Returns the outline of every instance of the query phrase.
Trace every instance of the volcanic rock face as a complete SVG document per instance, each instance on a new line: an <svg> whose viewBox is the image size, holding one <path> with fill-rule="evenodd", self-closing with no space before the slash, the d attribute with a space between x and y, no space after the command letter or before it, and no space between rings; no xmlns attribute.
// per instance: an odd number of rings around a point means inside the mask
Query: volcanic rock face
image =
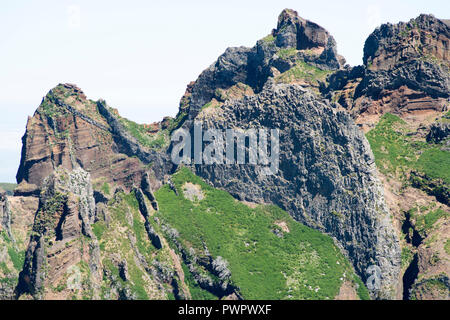
<svg viewBox="0 0 450 320"><path fill-rule="evenodd" d="M364 67L349 68L330 77L330 83L327 91L334 91L332 99L336 100L351 111L359 124L368 129L376 122L380 115L389 112L401 115L414 114L427 114L446 111L450 88L450 27L444 22L430 15L421 15L407 23L401 22L397 24L384 24L375 30L366 40L364 48Z"/></svg>
<svg viewBox="0 0 450 320"><path fill-rule="evenodd" d="M448 102L450 90L450 30L448 21L440 20L430 15L421 15L407 23L385 24L376 29L367 39L364 49L364 65L339 71L329 77L329 86L323 92L327 97L346 108L365 132L369 132L374 153L378 154L377 164L380 171L391 212L394 216L394 224L402 227L406 237L401 241L402 251L403 298L431 299L442 298L447 299L449 290L448 279L448 263L449 253L443 247L448 241L449 192L448 165L450 142L448 138ZM401 155L397 153L406 143L411 148L408 154ZM420 234L419 240L411 240L408 234ZM395 124L385 126L387 119L394 119ZM392 160L393 170L385 169ZM429 220L427 228L423 226L422 220ZM411 227L405 227L411 218ZM384 155L392 158L387 161ZM426 155L433 152L432 157Z"/></svg>
<svg viewBox="0 0 450 320"><path fill-rule="evenodd" d="M234 85L241 83L248 85L256 92L260 91L268 78L284 72L293 67L300 59L326 70L336 70L343 66L345 60L337 54L335 39L323 28L312 22L299 17L295 11L286 8L279 16L277 28L273 30L272 34L261 40L252 48L241 47L229 48L219 57L217 61L204 71L194 83L190 85L180 104L180 113L187 113L191 120L200 110L203 106L214 98L220 99L220 91L228 89Z"/></svg>
<svg viewBox="0 0 450 320"><path fill-rule="evenodd" d="M33 224L34 215L38 206L38 199L34 197L10 196L0 192L0 285L0 300L7 300L14 299L15 295L14 292L19 274L23 266L20 257L27 248L29 239L29 232Z"/></svg>
<svg viewBox="0 0 450 320"><path fill-rule="evenodd" d="M87 99L81 90L72 84L62 84L51 90L43 100L33 117L28 119L26 132L22 139L23 143L21 163L17 175L17 181L23 186L16 192L21 195L28 190L21 184L41 186L45 178L52 173L55 168L62 166L70 170L80 166L90 173L94 181L117 183L129 189L139 181L146 168L141 163L149 164L154 162L155 171L161 173L163 169L157 169L164 165L164 159L160 159L161 155L146 149L138 144L135 138L125 131L118 119L118 115L111 111L104 101L95 102Z"/></svg>
<svg viewBox="0 0 450 320"><path fill-rule="evenodd" d="M98 297L99 284L101 279L100 253L97 240L92 230L92 224L95 218L95 205L92 186L90 180L90 175L82 169L78 168L70 172L60 166L45 180L41 194L39 208L36 214L31 238L26 254L24 267L21 273L17 290L18 295L28 293L37 298L52 298L48 294L48 289L60 285L64 285L64 281L69 282L67 274L72 272L81 274L83 268L87 268L85 276L93 298ZM75 279L74 286L81 288L81 279Z"/></svg>
<svg viewBox="0 0 450 320"><path fill-rule="evenodd" d="M422 15L408 23L400 23L396 25L384 24L373 32L366 41L364 49L364 63L367 67L366 74L357 90L357 95L365 95L376 97L383 90L395 90L405 85L412 90L424 93L431 98L448 98L450 90L449 62L450 58L450 29L447 24L431 16Z"/></svg>
<svg viewBox="0 0 450 320"><path fill-rule="evenodd" d="M23 143L21 163L17 175L18 183L24 181L41 187L45 178L52 173L55 168L61 165L70 170L80 165L91 173L93 179L102 177L109 181L120 181L125 184L129 181L133 181L135 176L141 169L138 160L129 158L116 152L117 148L109 131L109 125L102 117L98 116L95 102L88 100L76 85L60 85L49 92L32 118L28 119L26 134L22 139Z"/></svg>
<svg viewBox="0 0 450 320"><path fill-rule="evenodd" d="M0 284L0 298L12 298L18 272L22 270L16 292L19 297L29 293L35 298L68 298L81 282L81 295L90 298L123 299L147 298L190 297L178 256L170 246L167 235L153 214L160 208L154 193L165 182L176 192L170 177L176 168L170 161L171 148L166 140L154 147L155 137L167 138L175 128L192 129L193 121L202 121L204 129L280 129L279 170L273 175L263 174L262 167L254 165L192 165L194 172L216 187L223 188L238 199L258 203L273 203L284 209L298 221L333 236L363 281L369 280L374 265L380 268L381 285L370 289L373 298L399 298L401 265L399 238L386 204L369 143L354 122L369 130L383 113L392 112L402 116L430 114L442 117L443 121L422 127L423 139L445 151L448 146L448 124L442 116L449 97L449 24L425 14L407 23L382 25L367 39L364 50L364 65L350 68L337 53L334 38L319 25L299 17L295 11L287 9L280 14L276 29L251 48L229 48L189 86L181 100L178 117L149 125L139 125L122 118L102 100L95 102L86 98L81 89L69 84L59 85L48 93L33 116L28 119L17 180L16 197L0 196L0 236L0 263L6 262L8 285ZM436 252L420 246L415 253L419 272L424 273L431 268L437 277L442 264L431 266ZM19 251L27 247L24 268L5 253ZM416 297L428 297L426 280L416 283ZM389 207L402 196L389 194ZM424 183L428 180L411 171L410 176ZM35 214L31 237L25 236ZM444 194L448 205L448 189L438 187ZM447 229L445 225L435 229L444 235ZM448 286L448 276L438 278ZM445 254L444 245L439 245L439 254ZM0 276L5 277L3 263Z"/></svg>
<svg viewBox="0 0 450 320"><path fill-rule="evenodd" d="M204 117L201 112L195 120L202 120L205 128L240 128L244 130L252 128L280 128L280 156L279 172L270 176L264 175L261 167L256 165L196 165L196 173L218 187L223 188L242 200L262 203L269 202L274 203L286 210L297 220L334 236L347 252L357 271L365 280L368 276L367 269L370 265L380 265L382 277L382 289L372 294L385 298L392 298L399 273L400 255L398 240L392 227L389 213L384 202L383 193L380 183L376 177L376 170L372 153L366 139L350 118L345 112L337 112L325 103L320 101L310 92L296 85L269 85L257 95L227 102L213 114Z"/></svg>

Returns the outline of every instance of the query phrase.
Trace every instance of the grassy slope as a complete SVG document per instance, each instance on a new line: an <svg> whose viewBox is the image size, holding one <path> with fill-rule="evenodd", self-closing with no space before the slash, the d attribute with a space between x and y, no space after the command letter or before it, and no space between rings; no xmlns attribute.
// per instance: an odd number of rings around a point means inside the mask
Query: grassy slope
<svg viewBox="0 0 450 320"><path fill-rule="evenodd" d="M450 184L450 152L441 150L442 144L429 143L414 137L414 132L409 132L407 123L398 117L388 113L383 116L375 128L366 134L371 145L378 169L388 177L393 177L407 186L413 180L409 178L409 171L418 171L435 181L439 186L446 187ZM450 215L446 208L435 201L428 201L425 206L423 202L410 203L412 207L408 212L414 224L414 228L423 239L426 248L430 248L430 245L442 236L435 232L439 226L438 221L446 221ZM436 280L434 275L429 276L426 270L418 274L420 281L413 286L411 299L416 299L421 293L440 292L447 289L442 287L442 283ZM403 243L402 254L402 268L406 270L418 250L408 243ZM450 254L450 244L448 239L444 246L446 254ZM433 251L433 258L440 260L438 251ZM439 121L446 121L448 114Z"/></svg>
<svg viewBox="0 0 450 320"><path fill-rule="evenodd" d="M8 236L6 231L2 230L0 233L0 250L5 250L4 248L5 246L7 254L0 262L0 284L6 284L9 286L14 287L17 282L19 273L22 269L25 257L25 250L21 250L17 247L23 247L23 243L14 244Z"/></svg>
<svg viewBox="0 0 450 320"><path fill-rule="evenodd" d="M374 154L377 166L382 173L388 175L393 175L400 178L405 178L405 175L411 170L417 170L432 178L442 179L445 184L450 184L450 152L440 150L441 145L424 142L426 141L415 140L411 137L407 135L408 131L406 123L397 116L388 113L383 115L376 127L366 134Z"/></svg>
<svg viewBox="0 0 450 320"><path fill-rule="evenodd" d="M204 242L213 258L221 256L227 260L232 274L231 281L241 289L241 294L247 299L333 299L338 292L342 282L340 278L345 274L347 278L360 283L359 295L363 298L368 298L367 290L353 273L349 264L330 237L294 221L287 213L275 206L259 206L253 209L242 203L237 201L227 192L212 188L184 167L171 178L178 191L178 196L166 185L155 193L161 209L157 215L163 222L178 230L183 245L202 252ZM204 200L192 202L184 197L182 191L184 182L191 182L200 186L205 195ZM290 229L290 233L284 232L282 239L271 232L277 227L274 222L284 221Z"/></svg>
<svg viewBox="0 0 450 320"><path fill-rule="evenodd" d="M325 82L327 77L331 72L329 71L320 69L301 60L298 60L296 65L291 68L275 78L275 81L279 83L289 83L294 82L299 80L303 80L313 85L318 86L320 81ZM282 56L283 57L289 56L292 53L289 51L285 51L287 52L281 50Z"/></svg>
<svg viewBox="0 0 450 320"><path fill-rule="evenodd" d="M138 204L136 199L134 193L126 194L122 193L118 193L108 202L108 211L110 216L110 220L108 226L104 220L100 220L93 225L93 230L99 241L102 263L112 276L113 280L105 278L102 287L102 298L107 298L110 293L111 284L117 287L128 288L134 294L137 299L160 299L163 293L158 294L155 290L156 286L153 279L147 275L143 267L138 264L136 258L132 243L128 235L132 234L136 239L135 246L140 255L142 255L148 265L152 265L154 260L158 260L163 264L169 266L165 258L169 255L165 250L157 251L150 242L144 227L144 221L138 209ZM130 280L125 282L121 279L117 265L112 261L113 257L118 257L127 261L128 269Z"/></svg>

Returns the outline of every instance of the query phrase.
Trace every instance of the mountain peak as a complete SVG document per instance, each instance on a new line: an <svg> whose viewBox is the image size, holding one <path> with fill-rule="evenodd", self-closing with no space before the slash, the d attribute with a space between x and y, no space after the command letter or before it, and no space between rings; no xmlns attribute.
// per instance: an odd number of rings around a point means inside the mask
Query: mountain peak
<svg viewBox="0 0 450 320"><path fill-rule="evenodd" d="M299 17L298 12L292 9L286 8L280 14L278 18L278 22L277 29L279 29L284 25L289 22L293 22L298 21Z"/></svg>
<svg viewBox="0 0 450 320"><path fill-rule="evenodd" d="M387 69L412 58L420 58L433 57L439 60L449 61L448 42L450 38L450 27L446 22L438 19L432 15L426 14L421 14L416 18L412 19L408 22L401 22L396 24L386 23L377 28L367 39L365 43L363 60L365 65L372 69Z"/></svg>
<svg viewBox="0 0 450 320"><path fill-rule="evenodd" d="M57 86L50 90L48 94L62 98L70 96L76 96L82 99L83 100L87 99L86 95L84 93L76 84L66 83L59 83Z"/></svg>
<svg viewBox="0 0 450 320"><path fill-rule="evenodd" d="M284 9L279 16L277 27L273 32L274 37L276 37L276 45L283 48L294 48L298 50L301 50L320 47L324 48L330 45L335 46L334 39L329 43L331 37L327 30L315 23L300 17L297 12L291 9Z"/></svg>

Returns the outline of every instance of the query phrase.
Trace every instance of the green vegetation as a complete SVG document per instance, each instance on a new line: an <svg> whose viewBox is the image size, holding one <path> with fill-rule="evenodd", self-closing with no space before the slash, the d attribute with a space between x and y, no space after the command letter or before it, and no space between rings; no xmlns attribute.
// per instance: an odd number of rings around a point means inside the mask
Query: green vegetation
<svg viewBox="0 0 450 320"><path fill-rule="evenodd" d="M450 239L447 239L447 240L444 246L445 251L449 256L450 254Z"/></svg>
<svg viewBox="0 0 450 320"><path fill-rule="evenodd" d="M190 273L188 268L185 263L182 263L182 268L185 275L185 282L187 285L189 289L191 296L192 300L215 300L218 298L206 290L202 289L196 282L192 274Z"/></svg>
<svg viewBox="0 0 450 320"><path fill-rule="evenodd" d="M25 259L25 251L18 251L11 247L9 248L8 249L8 253L10 257L14 267L16 270L20 271L22 270Z"/></svg>
<svg viewBox="0 0 450 320"><path fill-rule="evenodd" d="M446 184L450 184L450 152L441 150L437 147L432 147L424 151L420 156L417 163L417 169L423 172L428 176L432 178L443 179Z"/></svg>
<svg viewBox="0 0 450 320"><path fill-rule="evenodd" d="M386 112L381 118L375 128L368 132L366 136L370 144L375 157L376 164L378 168L383 174L390 175L404 180L411 170L416 170L423 173L429 177L434 178L442 179L445 184L450 184L450 152L440 150L440 145L424 142L426 141L415 140L406 134L410 133L405 122L397 116Z"/></svg>
<svg viewBox="0 0 450 320"><path fill-rule="evenodd" d="M50 92L43 100L38 109L38 112L43 115L49 118L54 119L64 114L65 112L64 110L53 103L50 99L54 99Z"/></svg>
<svg viewBox="0 0 450 320"><path fill-rule="evenodd" d="M45 234L47 231L54 232L53 220L56 212L62 212L64 204L67 199L67 195L63 194L59 192L55 191L55 193L52 198L48 199L43 205L41 209L37 212L33 228L33 232L36 232L40 234Z"/></svg>
<svg viewBox="0 0 450 320"><path fill-rule="evenodd" d="M413 253L409 247L406 246L402 248L401 255L401 264L402 268L405 268L410 265L410 264L413 259Z"/></svg>
<svg viewBox="0 0 450 320"><path fill-rule="evenodd" d="M227 192L212 188L186 168L182 168L171 178L178 192L178 196L166 185L159 189L155 194L160 206L157 216L163 224L177 230L179 234L178 240L189 253L193 251L200 256L204 253L204 245L215 260L220 255L228 262L232 283L240 288L242 296L247 299L333 299L339 291L344 274L352 279L353 272L349 264L330 237L294 221L286 212L275 206L259 206L252 208L236 200ZM206 197L202 200L190 201L183 196L183 186L187 181L200 186ZM359 293L362 298L367 290L361 282ZM195 286L187 278L190 288L196 293Z"/></svg>
<svg viewBox="0 0 450 320"><path fill-rule="evenodd" d="M414 215L414 217L416 221L416 230L422 235L424 235L431 230L436 222L441 218L445 217L445 218L449 217L449 214L442 209L440 208L439 208L435 210L431 210L424 214L418 215Z"/></svg>
<svg viewBox="0 0 450 320"><path fill-rule="evenodd" d="M295 66L280 75L275 78L276 82L281 83L289 83L294 82L299 80L303 80L309 83L314 86L319 86L319 82L325 82L328 76L331 72L327 70L323 70L319 68L309 64L303 61L298 61Z"/></svg>
<svg viewBox="0 0 450 320"><path fill-rule="evenodd" d="M278 51L278 56L282 59L287 59L291 57L293 57L297 54L297 50L294 48L283 48Z"/></svg>
<svg viewBox="0 0 450 320"><path fill-rule="evenodd" d="M404 126L406 123L398 117L387 112L380 120L376 127L367 133L367 138L370 144L375 157L377 167L382 173L386 174L390 173L397 174L405 174L405 171L409 169L415 161L414 156L414 151L411 145L410 140L405 134Z"/></svg>
<svg viewBox="0 0 450 320"><path fill-rule="evenodd" d="M170 121L171 121L168 128L169 133L173 133L171 132L179 128L180 126L188 116L187 113L183 112L180 111L177 115L175 119L171 119Z"/></svg>
<svg viewBox="0 0 450 320"><path fill-rule="evenodd" d="M412 293L410 299L412 300L416 300L422 296L423 294L428 295L435 296L437 295L443 299L448 296L448 288L444 279L448 276L445 274L441 274L428 279L423 279L417 283L414 284L412 288Z"/></svg>
<svg viewBox="0 0 450 320"><path fill-rule="evenodd" d="M5 262L0 262L0 271L5 275L11 272L7 266Z"/></svg>
<svg viewBox="0 0 450 320"><path fill-rule="evenodd" d="M93 231L98 239L101 253L102 264L109 275L103 278L102 297L107 299L111 286L129 290L137 299L144 300L155 298L153 290L156 290L156 285L146 271L141 262L141 258L145 260L145 264L151 266L156 260L165 266L169 266L169 262L163 263L169 254L164 249L158 250L154 248L148 238L144 224L144 220L139 210L139 206L136 198L134 192L127 194L123 192L118 192L108 203L108 222L100 220L93 224ZM126 261L128 276L127 282L120 277L118 263L119 261ZM157 298L164 298L163 293L159 292ZM121 258L117 262L117 257Z"/></svg>
<svg viewBox="0 0 450 320"><path fill-rule="evenodd" d="M264 41L262 42L269 43L273 43L275 41L275 37L271 34L268 35L260 40Z"/></svg>
<svg viewBox="0 0 450 320"><path fill-rule="evenodd" d="M212 101L211 101L207 103L202 106L201 110L202 110L206 109L212 105Z"/></svg>
<svg viewBox="0 0 450 320"><path fill-rule="evenodd" d="M109 195L110 195L110 187L109 183L105 182L101 187L101 190L104 194Z"/></svg>
<svg viewBox="0 0 450 320"><path fill-rule="evenodd" d="M161 130L154 134L150 134L147 127L143 124L139 124L125 118L119 117L120 121L127 131L142 145L146 147L160 149L169 142L169 135L167 130Z"/></svg>

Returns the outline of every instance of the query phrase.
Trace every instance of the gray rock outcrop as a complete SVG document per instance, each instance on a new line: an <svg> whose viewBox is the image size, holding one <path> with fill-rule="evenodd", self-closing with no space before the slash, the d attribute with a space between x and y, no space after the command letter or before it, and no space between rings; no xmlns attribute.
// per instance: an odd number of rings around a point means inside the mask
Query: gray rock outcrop
<svg viewBox="0 0 450 320"><path fill-rule="evenodd" d="M238 100L231 100L227 102L212 115L203 116L201 112L195 120L203 121L204 129L211 128L225 129L230 128L248 129L253 128L280 128L280 138L279 171L273 175L264 175L261 166L248 164L240 165L195 165L195 172L216 187L223 188L239 199L254 202L273 203L288 211L296 220L333 236L348 255L359 275L366 281L369 276L367 272L368 266L375 265L381 269L381 290L372 290L372 296L380 298L393 298L400 271L400 256L399 241L391 223L391 218L384 200L383 190L377 177L373 155L366 139L346 112L337 112L324 101L320 101L314 94L297 85L276 85L268 83L261 93Z"/></svg>
<svg viewBox="0 0 450 320"><path fill-rule="evenodd" d="M39 208L36 214L31 237L26 253L24 267L19 277L19 283L16 290L18 296L25 293L31 294L36 299L45 299L45 288L59 284L64 280L67 274L74 270L87 280L94 298L98 296L99 285L101 278L100 252L97 239L92 230L92 225L95 219L95 202L89 173L80 168L70 171L59 166L50 177L49 175L45 180L40 198ZM75 289L81 289L81 278L79 283L75 283ZM83 270L83 263L87 263L88 270Z"/></svg>

